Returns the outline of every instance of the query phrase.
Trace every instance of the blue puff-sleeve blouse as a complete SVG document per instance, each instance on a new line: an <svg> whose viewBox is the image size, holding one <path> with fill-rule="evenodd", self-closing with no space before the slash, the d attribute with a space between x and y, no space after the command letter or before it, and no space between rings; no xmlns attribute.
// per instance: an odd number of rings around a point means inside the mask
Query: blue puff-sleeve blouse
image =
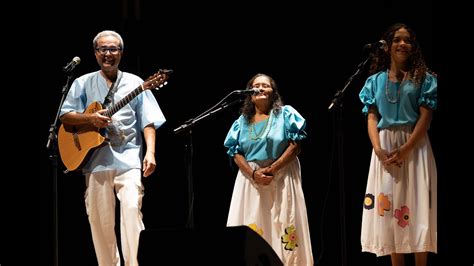
<svg viewBox="0 0 474 266"><path fill-rule="evenodd" d="M242 115L233 123L224 141L224 146L228 148L227 154L233 157L237 153L244 155L247 161L257 161L271 159L278 159L288 146L288 140L300 141L308 136L304 130L306 123L305 119L290 105L284 105L279 113L272 111L267 119L253 124L249 123L246 118Z"/></svg>
<svg viewBox="0 0 474 266"><path fill-rule="evenodd" d="M437 78L428 72L425 78L421 85L418 87L410 80L405 80L401 83L395 83L388 80L388 75L386 71L381 71L369 77L366 82L359 95L360 99L364 105L362 112L367 115L370 106L375 105L380 115L379 121L377 127L381 129L399 125L414 125L419 117L419 106L426 106L434 110L437 108Z"/></svg>

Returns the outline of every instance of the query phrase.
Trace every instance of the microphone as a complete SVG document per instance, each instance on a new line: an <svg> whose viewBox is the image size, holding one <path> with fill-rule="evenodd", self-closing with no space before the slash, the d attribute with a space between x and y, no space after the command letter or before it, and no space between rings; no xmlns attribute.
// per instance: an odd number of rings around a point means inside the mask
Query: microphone
<svg viewBox="0 0 474 266"><path fill-rule="evenodd" d="M364 45L363 49L365 50L370 49L383 49L387 48L387 44L385 40L379 40L378 42L372 43L371 43Z"/></svg>
<svg viewBox="0 0 474 266"><path fill-rule="evenodd" d="M234 93L244 95L246 95L250 94L255 95L260 94L258 93L263 92L263 89L253 88L249 88L251 89L241 90L235 90Z"/></svg>
<svg viewBox="0 0 474 266"><path fill-rule="evenodd" d="M81 60L79 57L75 56L67 65L63 67L63 71L68 72L69 72L73 71L75 67L79 64L80 64Z"/></svg>

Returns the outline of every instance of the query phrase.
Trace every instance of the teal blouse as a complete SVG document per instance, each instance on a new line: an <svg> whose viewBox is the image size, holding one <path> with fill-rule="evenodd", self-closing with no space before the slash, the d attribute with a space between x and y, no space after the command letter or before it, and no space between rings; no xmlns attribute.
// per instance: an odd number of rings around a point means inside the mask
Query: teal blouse
<svg viewBox="0 0 474 266"><path fill-rule="evenodd" d="M423 82L418 89L411 80L406 80L401 83L394 83L387 80L388 76L386 71L381 71L369 77L366 82L359 95L360 99L364 105L362 112L367 115L370 105L376 105L380 118L377 127L381 129L399 125L414 125L417 121L419 117L419 106L424 105L434 110L437 106L437 78L428 72Z"/></svg>
<svg viewBox="0 0 474 266"><path fill-rule="evenodd" d="M233 123L224 141L224 146L228 148L227 153L232 157L238 153L244 155L247 161L257 161L271 159L278 159L288 146L288 141L293 140L298 141L303 139L307 136L304 130L306 123L305 119L290 105L284 105L279 113L271 111L268 119L250 125L246 118L242 115Z"/></svg>

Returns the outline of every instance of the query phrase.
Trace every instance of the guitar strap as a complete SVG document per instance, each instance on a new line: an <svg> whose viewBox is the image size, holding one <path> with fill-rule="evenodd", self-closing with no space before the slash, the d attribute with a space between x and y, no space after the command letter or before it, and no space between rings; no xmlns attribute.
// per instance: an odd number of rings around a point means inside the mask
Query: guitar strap
<svg viewBox="0 0 474 266"><path fill-rule="evenodd" d="M118 86L122 77L122 71L118 71L118 75L116 81L112 83L111 87L109 90L109 91L104 100L103 105L104 108L108 108L110 106L114 104L114 95L118 89Z"/></svg>

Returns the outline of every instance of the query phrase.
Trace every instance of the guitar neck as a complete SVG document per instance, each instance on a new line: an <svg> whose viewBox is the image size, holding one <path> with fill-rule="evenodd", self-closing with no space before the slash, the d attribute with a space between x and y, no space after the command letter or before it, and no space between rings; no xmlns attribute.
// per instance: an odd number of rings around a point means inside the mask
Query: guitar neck
<svg viewBox="0 0 474 266"><path fill-rule="evenodd" d="M142 86L139 86L131 92L125 97L108 109L107 110L104 114L106 116L110 117L126 105L137 96L142 92L144 91Z"/></svg>

